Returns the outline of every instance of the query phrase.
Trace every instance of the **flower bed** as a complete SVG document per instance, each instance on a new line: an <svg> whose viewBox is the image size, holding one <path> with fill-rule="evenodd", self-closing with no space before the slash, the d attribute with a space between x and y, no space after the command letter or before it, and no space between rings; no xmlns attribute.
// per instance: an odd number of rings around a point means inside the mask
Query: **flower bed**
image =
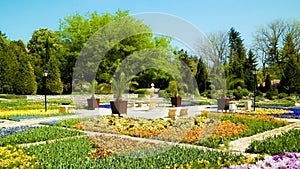
<svg viewBox="0 0 300 169"><path fill-rule="evenodd" d="M158 149L161 151L154 156L144 156L132 158L132 156L128 156L112 153L110 151L103 148L99 149L86 137L80 138L72 138L67 140L50 143L43 145L32 146L28 148L25 148L25 150L36 157L36 160L40 161L41 168L85 168L161 168L165 168L183 165L197 166L199 168L215 168L228 167L231 165L244 162L248 159L243 156L229 153L212 151L206 151L192 148L170 147ZM112 147L117 151L123 151L122 147L118 148L118 144L125 145L128 149L133 149L137 144L131 144L135 141L130 141L126 139L118 139L114 141L115 137L108 138L109 136L102 137L96 136L96 140L98 140L102 143L100 146ZM252 159L247 161L256 161ZM144 146L139 144L137 146Z"/></svg>
<svg viewBox="0 0 300 169"><path fill-rule="evenodd" d="M272 155L282 154L286 152L300 152L300 146L299 148L300 142L300 130L298 129L293 129L283 133L281 134L283 135L279 135L267 138L265 140L257 141L253 141L250 145L246 151L246 152L253 153L264 153Z"/></svg>
<svg viewBox="0 0 300 169"><path fill-rule="evenodd" d="M262 132L286 125L288 123L281 120L277 120L273 117L265 116L257 116L241 115L235 114L235 115L215 113L202 113L202 115L195 118L186 118L175 120L164 120L158 119L154 120L139 118L133 118L110 116L106 116L102 118L95 119L84 121L78 124L84 130L101 132L118 133L138 137L143 137L171 141L189 143L210 147L219 147L220 144L240 138L240 137L249 136Z"/></svg>
<svg viewBox="0 0 300 169"><path fill-rule="evenodd" d="M291 111L286 109L282 109L266 108L256 108L256 110L254 111L249 112L245 112L245 114L260 115L276 114L282 114L291 113Z"/></svg>
<svg viewBox="0 0 300 169"><path fill-rule="evenodd" d="M39 168L40 164L39 163L34 157L34 155L31 155L25 152L24 151L21 147L15 146L17 147L10 146L8 146L4 148L2 147L0 147L0 158L1 156L0 163L0 168Z"/></svg>
<svg viewBox="0 0 300 169"><path fill-rule="evenodd" d="M299 168L300 164L300 153L290 153L288 152L280 155L270 156L265 157L264 160L260 160L254 164L246 164L238 166L230 166L229 169L246 169L252 168L273 169L275 168L278 169L292 168L295 169ZM222 168L224 169L228 169L229 168Z"/></svg>
<svg viewBox="0 0 300 169"><path fill-rule="evenodd" d="M273 113L269 113L268 115L281 118L300 118L300 108L283 107L279 106L259 106L259 107L267 109L274 109L278 111L287 111L287 113L279 114Z"/></svg>
<svg viewBox="0 0 300 169"><path fill-rule="evenodd" d="M38 128L40 126L16 126L18 127L8 128L2 129L0 133L0 139L6 136L21 132L25 132L30 130Z"/></svg>
<svg viewBox="0 0 300 169"><path fill-rule="evenodd" d="M59 113L58 110L49 110L46 112L43 110L1 110L0 113L0 119L9 119L11 118L15 120L19 120L29 118L37 118L45 116L53 116L69 114L71 113Z"/></svg>
<svg viewBox="0 0 300 169"><path fill-rule="evenodd" d="M78 131L68 130L55 127L40 127L35 129L24 132L20 132L10 135L7 136L0 139L0 146L14 145L19 144L28 143L32 143L36 142L49 140L62 138L81 135L84 134Z"/></svg>

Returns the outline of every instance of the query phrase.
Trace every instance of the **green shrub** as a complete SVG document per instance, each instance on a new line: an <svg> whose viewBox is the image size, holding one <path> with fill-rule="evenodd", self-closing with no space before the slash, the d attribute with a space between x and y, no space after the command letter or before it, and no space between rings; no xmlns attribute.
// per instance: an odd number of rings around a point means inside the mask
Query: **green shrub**
<svg viewBox="0 0 300 169"><path fill-rule="evenodd" d="M160 90L158 94L160 96L158 97L170 98L170 96L167 90Z"/></svg>
<svg viewBox="0 0 300 169"><path fill-rule="evenodd" d="M150 91L149 91L146 89L138 89L134 91L135 94L139 94L150 95Z"/></svg>
<svg viewBox="0 0 300 169"><path fill-rule="evenodd" d="M243 95L242 94L239 90L234 90L233 95L235 100L238 100L242 99Z"/></svg>
<svg viewBox="0 0 300 169"><path fill-rule="evenodd" d="M61 121L58 122L55 126L63 127L72 128L72 126L74 126L76 124L80 123L81 119L76 118L74 119L69 119Z"/></svg>
<svg viewBox="0 0 300 169"><path fill-rule="evenodd" d="M279 100L280 99L288 97L288 94L284 93L279 93L278 96Z"/></svg>
<svg viewBox="0 0 300 169"><path fill-rule="evenodd" d="M274 106L289 107L294 107L295 105L295 101L279 100L273 100L275 101L262 102L256 103L256 106Z"/></svg>
<svg viewBox="0 0 300 169"><path fill-rule="evenodd" d="M249 96L249 91L246 89L241 89L240 92L241 95L244 96Z"/></svg>

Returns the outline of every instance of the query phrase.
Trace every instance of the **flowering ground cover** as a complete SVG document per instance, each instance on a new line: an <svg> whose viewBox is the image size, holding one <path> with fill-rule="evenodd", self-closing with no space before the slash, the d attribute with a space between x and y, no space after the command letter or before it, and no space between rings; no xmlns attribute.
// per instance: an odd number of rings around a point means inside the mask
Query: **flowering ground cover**
<svg viewBox="0 0 300 169"><path fill-rule="evenodd" d="M290 110L285 109L281 109L267 108L256 108L256 110L254 111L249 112L245 112L245 114L249 114L260 115L275 114L282 114L291 113Z"/></svg>
<svg viewBox="0 0 300 169"><path fill-rule="evenodd" d="M262 160L260 160L254 164L245 164L237 166L236 165L230 166L229 169L247 169L253 168L253 169L257 168L262 169L283 169L287 168L296 169L300 168L300 153L290 153L288 152L283 154L272 156L267 156ZM223 169L228 169L228 168L224 167Z"/></svg>
<svg viewBox="0 0 300 169"><path fill-rule="evenodd" d="M40 109L44 109L44 100L36 100L18 99L11 99L7 101L0 100L0 110L31 110ZM57 110L59 105L66 103L72 104L74 100L70 99L59 99L57 98L53 99L49 99L48 97L47 102L48 110L56 109Z"/></svg>
<svg viewBox="0 0 300 169"><path fill-rule="evenodd" d="M0 134L0 139L6 136L14 134L20 132L24 132L34 129L38 128L40 126L16 126L18 127L14 127L1 129Z"/></svg>
<svg viewBox="0 0 300 169"><path fill-rule="evenodd" d="M59 113L58 110L49 110L46 112L42 109L38 109L40 110L0 110L0 119L6 119L19 120L29 118L37 118L47 116L55 116L69 114L71 113Z"/></svg>
<svg viewBox="0 0 300 169"><path fill-rule="evenodd" d="M17 146L6 146L5 148L1 147L0 148L0 158L1 156L0 163L0 168L8 168L6 169L15 168L39 168L40 166L38 160L36 160L34 155L30 155L29 153L24 151L21 147Z"/></svg>
<svg viewBox="0 0 300 169"><path fill-rule="evenodd" d="M91 131L114 133L118 133L138 137L142 137L162 140L188 143L217 148L221 144L227 143L238 138L249 136L262 132L286 125L288 123L282 120L278 120L273 117L260 115L252 116L247 115L211 113L205 112L199 116L188 118L184 118L176 120L150 119L109 116L105 116L102 118L96 118L80 122L76 125L84 130Z"/></svg>
<svg viewBox="0 0 300 169"><path fill-rule="evenodd" d="M281 118L300 118L300 108L294 107L290 107L274 106L259 106L257 107L262 108L266 110L276 110L272 112L272 111L268 113L266 113L267 115L276 117ZM275 112L280 112L280 111L285 113L277 113ZM284 112L285 111L287 112Z"/></svg>

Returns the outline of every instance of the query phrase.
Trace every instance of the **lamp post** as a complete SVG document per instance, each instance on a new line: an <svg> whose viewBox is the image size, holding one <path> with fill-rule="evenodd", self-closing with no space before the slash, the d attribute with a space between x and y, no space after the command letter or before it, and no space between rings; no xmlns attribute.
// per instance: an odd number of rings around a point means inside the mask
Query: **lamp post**
<svg viewBox="0 0 300 169"><path fill-rule="evenodd" d="M46 68L43 73L44 79L44 88L45 102L45 112L47 112L47 96L46 89L47 91L46 84L46 79L48 75L48 71Z"/></svg>
<svg viewBox="0 0 300 169"><path fill-rule="evenodd" d="M256 69L253 69L252 72L254 76L254 112L255 110L255 105L256 91L256 86L257 86L256 82L257 78L256 79L257 71Z"/></svg>

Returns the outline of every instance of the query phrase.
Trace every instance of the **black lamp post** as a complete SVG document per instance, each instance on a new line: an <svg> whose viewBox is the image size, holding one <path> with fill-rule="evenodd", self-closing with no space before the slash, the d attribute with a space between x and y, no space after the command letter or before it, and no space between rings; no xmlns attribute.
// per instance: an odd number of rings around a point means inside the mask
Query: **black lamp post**
<svg viewBox="0 0 300 169"><path fill-rule="evenodd" d="M256 88L257 84L256 83L257 79L256 74L257 76L257 70L255 69L253 69L252 72L254 76L254 112L255 110L255 106L256 92Z"/></svg>
<svg viewBox="0 0 300 169"><path fill-rule="evenodd" d="M46 89L47 91L46 84L46 79L48 75L48 71L49 70L45 69L43 74L44 78L44 88L45 102L45 112L47 112L47 94Z"/></svg>

